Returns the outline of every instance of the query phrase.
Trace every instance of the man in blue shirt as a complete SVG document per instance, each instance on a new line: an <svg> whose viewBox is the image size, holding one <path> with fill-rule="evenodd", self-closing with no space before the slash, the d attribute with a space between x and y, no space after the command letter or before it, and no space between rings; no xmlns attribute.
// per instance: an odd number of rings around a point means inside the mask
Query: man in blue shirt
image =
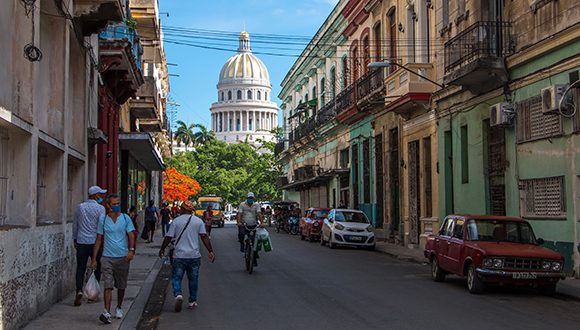
<svg viewBox="0 0 580 330"><path fill-rule="evenodd" d="M104 247L101 260L102 276L104 284L104 303L105 311L101 314L99 318L104 324L111 324L111 309L112 293L113 287L117 288L118 298L115 313L116 318L121 319L123 316L122 304L127 284L129 269L129 263L133 258L135 253L133 232L135 228L130 218L127 214L121 213L120 204L120 197L117 195L109 195L108 202L111 208L110 212L99 220L97 231L97 238L95 244L91 266L94 270L96 267L96 256L102 244Z"/></svg>
<svg viewBox="0 0 580 330"><path fill-rule="evenodd" d="M104 216L106 212L105 207L101 205L103 199L103 195L108 191L96 186L91 186L88 191L89 196L87 200L79 204L75 212L73 223L73 235L74 245L76 249L77 264L76 277L76 292L74 306L81 306L83 284L88 260L92 255L97 234L98 221ZM96 279L100 282L100 253L97 256L97 264L95 272Z"/></svg>

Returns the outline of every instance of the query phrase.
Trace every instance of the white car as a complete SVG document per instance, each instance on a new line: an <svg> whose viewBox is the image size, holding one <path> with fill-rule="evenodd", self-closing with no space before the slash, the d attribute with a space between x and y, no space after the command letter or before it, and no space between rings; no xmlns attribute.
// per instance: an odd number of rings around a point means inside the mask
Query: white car
<svg viewBox="0 0 580 330"><path fill-rule="evenodd" d="M332 209L325 220L322 228L321 245L328 244L329 248L333 248L337 245L363 247L370 250L374 249L376 244L375 241L374 229L367 217L362 211L349 209Z"/></svg>
<svg viewBox="0 0 580 330"><path fill-rule="evenodd" d="M236 221L237 211L230 211L232 212L227 212L224 214L227 221Z"/></svg>

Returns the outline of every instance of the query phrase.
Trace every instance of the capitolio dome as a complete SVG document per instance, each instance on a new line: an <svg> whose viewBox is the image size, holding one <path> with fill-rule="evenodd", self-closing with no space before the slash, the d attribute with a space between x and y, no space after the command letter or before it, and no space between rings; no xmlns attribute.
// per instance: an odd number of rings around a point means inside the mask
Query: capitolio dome
<svg viewBox="0 0 580 330"><path fill-rule="evenodd" d="M221 85L231 83L238 83L242 80L249 80L266 85L270 85L268 70L261 60L251 53L249 32L240 32L238 53L232 57L226 62L221 70L218 85Z"/></svg>

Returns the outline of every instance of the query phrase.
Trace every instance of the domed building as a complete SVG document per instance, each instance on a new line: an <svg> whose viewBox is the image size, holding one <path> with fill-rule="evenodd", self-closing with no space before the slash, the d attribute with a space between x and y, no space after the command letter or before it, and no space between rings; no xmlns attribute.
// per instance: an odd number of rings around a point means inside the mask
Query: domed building
<svg viewBox="0 0 580 330"><path fill-rule="evenodd" d="M212 104L211 108L212 118L212 129L216 134L216 139L230 143L235 143L247 141L253 145L257 145L256 140L274 141L276 137L270 131L277 127L277 120L278 111L277 104L271 101L271 87L268 70L261 60L251 53L249 33L245 32L240 32L238 53L229 59L224 65L220 73L218 85L218 101Z"/></svg>

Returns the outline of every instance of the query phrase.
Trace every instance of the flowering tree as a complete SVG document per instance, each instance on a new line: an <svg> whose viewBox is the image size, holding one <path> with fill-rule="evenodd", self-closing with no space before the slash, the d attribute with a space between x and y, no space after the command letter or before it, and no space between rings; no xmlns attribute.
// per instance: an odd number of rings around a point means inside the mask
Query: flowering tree
<svg viewBox="0 0 580 330"><path fill-rule="evenodd" d="M164 187L164 200L171 202L178 200L181 201L189 199L197 194L201 191L201 187L199 183L192 178L179 172L173 167L170 167L166 169L164 176L163 189Z"/></svg>

